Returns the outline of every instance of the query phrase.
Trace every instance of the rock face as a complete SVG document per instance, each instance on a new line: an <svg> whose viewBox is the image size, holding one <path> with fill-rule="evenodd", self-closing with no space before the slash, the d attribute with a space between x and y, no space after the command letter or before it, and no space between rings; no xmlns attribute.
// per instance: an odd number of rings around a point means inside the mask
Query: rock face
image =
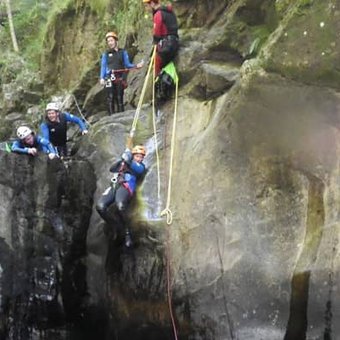
<svg viewBox="0 0 340 340"><path fill-rule="evenodd" d="M88 162L74 161L66 166L58 160L47 162L47 157L43 155L35 159L27 156L10 154L1 157L0 164L3 174L0 185L3 201L0 214L1 228L1 272L1 333L3 339L30 339L37 338L39 333L45 333L40 339L65 339L66 332L63 325L67 322L76 322L82 312L82 302L86 293L85 277L86 269L84 262L86 254L86 238L88 221L90 217L95 180L92 168Z"/></svg>
<svg viewBox="0 0 340 340"><path fill-rule="evenodd" d="M147 173L128 212L128 220L136 244L133 250L126 250L115 236L115 226L106 226L95 211L95 203L110 181L109 167L125 148L125 140L132 123L134 110L108 117L94 109L93 88L87 102L92 112L90 134L76 144L74 159L66 166L59 161L49 162L42 156L37 160L15 155L1 156L0 163L4 174L0 182L3 201L0 210L1 231L0 250L0 288L1 306L0 331L5 339L173 339L175 328L179 339L212 340L269 340L336 339L340 338L339 307L339 152L340 102L336 64L340 58L337 50L340 3L332 0L270 1L228 1L178 1L174 4L181 23L181 50L177 61L180 84L175 144L170 145L174 116L174 99L167 102L155 120L160 159L157 163L153 134L152 107L143 106L134 142L147 144ZM170 203L173 219L170 226L158 213L165 208L171 175ZM141 79L135 76L126 95L132 105L138 96ZM173 173L169 173L171 145L174 149ZM146 47L147 31L139 34ZM57 64L62 63L63 57L57 53ZM169 312L169 301L172 305L173 321ZM160 183L157 174L157 164L160 168ZM93 21L87 27L93 29Z"/></svg>

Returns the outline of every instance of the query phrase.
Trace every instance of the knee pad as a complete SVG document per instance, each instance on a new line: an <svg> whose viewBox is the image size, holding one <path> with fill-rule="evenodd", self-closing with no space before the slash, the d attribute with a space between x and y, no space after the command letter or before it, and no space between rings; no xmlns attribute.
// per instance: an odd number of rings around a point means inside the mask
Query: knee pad
<svg viewBox="0 0 340 340"><path fill-rule="evenodd" d="M96 205L96 209L98 213L102 213L106 211L106 207L102 202L98 202Z"/></svg>

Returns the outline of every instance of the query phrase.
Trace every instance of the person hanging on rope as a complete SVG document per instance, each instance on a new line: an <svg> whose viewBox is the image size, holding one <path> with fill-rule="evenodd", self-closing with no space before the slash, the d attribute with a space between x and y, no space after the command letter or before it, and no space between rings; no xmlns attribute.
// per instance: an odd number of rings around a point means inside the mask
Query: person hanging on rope
<svg viewBox="0 0 340 340"><path fill-rule="evenodd" d="M12 152L23 154L27 154L35 157L38 153L39 150L47 154L50 159L55 159L53 158L59 157L57 151L51 143L46 139L40 136L35 134L29 127L25 126L19 126L16 133L18 138L17 140L13 142L11 149Z"/></svg>
<svg viewBox="0 0 340 340"><path fill-rule="evenodd" d="M155 64L155 77L157 77L162 69L164 67L176 57L179 48L179 44L178 27L176 15L174 13L171 5L162 6L159 0L143 0L144 5L148 11L152 12L153 16L153 41L154 45L157 45L156 49Z"/></svg>
<svg viewBox="0 0 340 340"><path fill-rule="evenodd" d="M107 95L108 112L110 115L116 112L120 112L124 111L124 91L127 86L127 82L126 81L128 69L136 68L138 69L143 66L144 62L142 61L136 65L130 62L129 56L126 50L118 47L118 35L114 32L108 32L105 37L108 46L108 50L102 54L101 60L100 79L100 84L106 87ZM115 110L115 104L117 105Z"/></svg>
<svg viewBox="0 0 340 340"><path fill-rule="evenodd" d="M67 122L71 122L77 124L81 131L82 135L88 134L88 130L86 125L82 119L67 112L60 112L59 108L57 104L53 102L47 104L46 109L46 113L45 120L40 126L41 133L44 138L49 141L57 148L58 152L61 157L67 157L68 154L67 149Z"/></svg>
<svg viewBox="0 0 340 340"><path fill-rule="evenodd" d="M123 153L121 159L116 162L111 166L110 170L113 174L111 181L111 185L106 189L96 204L96 209L100 215L109 226L114 225L117 221L108 214L108 209L112 204L116 204L118 221L117 228L117 231L121 232L125 229L125 245L128 249L133 246L133 243L130 229L127 225L125 218L125 211L136 190L137 180L145 175L146 169L143 162L146 152L145 147L141 145L137 145L131 149L133 150L128 149Z"/></svg>

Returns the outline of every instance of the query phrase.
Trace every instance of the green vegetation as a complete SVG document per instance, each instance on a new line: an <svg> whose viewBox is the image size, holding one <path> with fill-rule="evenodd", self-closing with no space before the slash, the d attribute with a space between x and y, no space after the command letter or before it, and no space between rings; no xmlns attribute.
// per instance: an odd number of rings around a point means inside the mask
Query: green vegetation
<svg viewBox="0 0 340 340"><path fill-rule="evenodd" d="M279 14L282 17L290 7L291 6L296 3L295 2L294 0L276 0L275 2L275 6L276 10Z"/></svg>
<svg viewBox="0 0 340 340"><path fill-rule="evenodd" d="M141 0L124 0L122 6L113 18L112 23L115 27L119 28L120 35L126 35L132 32L138 31L141 27L137 27L137 23L141 22L144 16L144 12Z"/></svg>
<svg viewBox="0 0 340 340"><path fill-rule="evenodd" d="M43 43L46 38L47 27L53 24L54 20L58 20L58 14L70 8L77 12L78 8L84 5L83 1L77 0L12 0L13 21L20 51L20 57L24 60L27 67L34 71L39 70L41 55L43 48ZM105 32L108 30L116 30L120 37L125 37L129 34L134 33L141 27L136 27L143 17L144 13L142 2L139 0L125 0L121 1L99 0L88 0L86 2L97 17L101 19L101 27L98 27L98 32ZM13 56L12 52L12 43L7 18L6 9L2 1L0 4L0 13L3 20L3 29L0 25L0 66L6 64L6 60L11 61Z"/></svg>
<svg viewBox="0 0 340 340"><path fill-rule="evenodd" d="M295 7L294 8L294 10L297 11L297 14L302 15L304 14L304 9L309 7L313 4L314 0L298 0L300 1L292 0L276 0L275 5L276 10L282 18L291 8Z"/></svg>
<svg viewBox="0 0 340 340"><path fill-rule="evenodd" d="M263 25L256 27L253 32L254 39L251 44L249 50L248 55L252 57L257 55L260 49L263 44L267 39L271 32L270 31L268 27L264 25Z"/></svg>
<svg viewBox="0 0 340 340"><path fill-rule="evenodd" d="M110 4L110 0L89 0L89 4L92 10L98 14L98 16L104 17L107 12L107 10Z"/></svg>
<svg viewBox="0 0 340 340"><path fill-rule="evenodd" d="M46 22L48 10L53 0L47 0L43 2L36 0L17 0L16 2L12 1L13 21L20 51L20 55L27 61L29 67L36 69L38 68L40 53L42 46L42 39L41 32L42 28ZM6 11L3 4L0 8L0 12L4 20L4 27L0 32L0 45L1 53L0 58L3 60L9 58L8 54L12 49L12 44L7 20L6 19Z"/></svg>

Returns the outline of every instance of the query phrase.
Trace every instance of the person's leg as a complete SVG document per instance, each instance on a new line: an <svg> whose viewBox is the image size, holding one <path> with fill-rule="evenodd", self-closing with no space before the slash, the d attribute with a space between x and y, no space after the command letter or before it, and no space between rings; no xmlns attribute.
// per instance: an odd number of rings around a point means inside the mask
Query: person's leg
<svg viewBox="0 0 340 340"><path fill-rule="evenodd" d="M130 228L129 227L126 222L125 213L127 207L131 196L128 190L122 186L121 186L117 189L116 194L116 200L115 198L117 209L117 213L119 218L120 218L122 225L125 229L125 236L124 234L125 242L125 246L128 247L132 247L133 245Z"/></svg>
<svg viewBox="0 0 340 340"><path fill-rule="evenodd" d="M108 111L109 115L110 115L114 114L115 110L114 105L114 98L113 85L110 87L106 87L107 95L107 103Z"/></svg>
<svg viewBox="0 0 340 340"><path fill-rule="evenodd" d="M161 65L160 69L162 69L164 67L175 58L178 52L179 46L178 40L167 40L163 43L165 44L164 48L160 51L158 53L161 60Z"/></svg>
<svg viewBox="0 0 340 340"><path fill-rule="evenodd" d="M110 185L104 192L97 202L96 207L96 209L99 214L105 222L109 224L113 224L115 222L113 218L109 216L108 211L107 211L110 205L113 204L115 197L115 193L112 187Z"/></svg>
<svg viewBox="0 0 340 340"><path fill-rule="evenodd" d="M124 88L122 82L122 80L121 80L117 82L116 87L116 92L118 108L117 112L123 112L124 110L124 98L123 100L124 92Z"/></svg>
<svg viewBox="0 0 340 340"><path fill-rule="evenodd" d="M155 78L156 76L156 79L159 74L162 68L162 61L161 57L158 52L157 52L155 56Z"/></svg>

